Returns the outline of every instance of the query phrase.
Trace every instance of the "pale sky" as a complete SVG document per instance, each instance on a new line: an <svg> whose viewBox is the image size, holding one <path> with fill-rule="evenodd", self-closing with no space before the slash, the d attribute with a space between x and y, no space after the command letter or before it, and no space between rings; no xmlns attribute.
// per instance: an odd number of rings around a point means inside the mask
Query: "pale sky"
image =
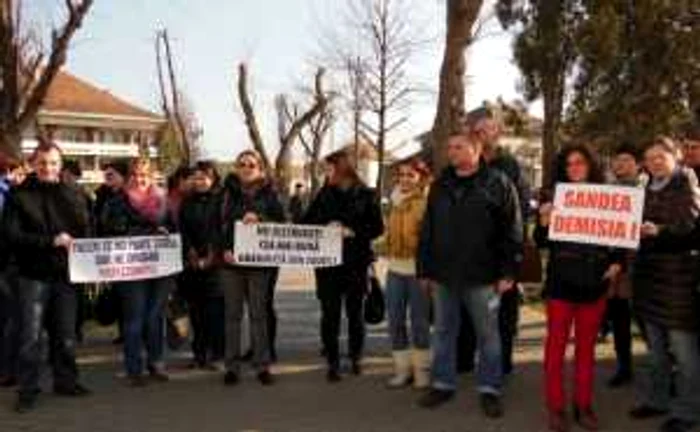
<svg viewBox="0 0 700 432"><path fill-rule="evenodd" d="M92 12L76 39L68 59L68 70L127 100L157 111L159 106L154 51L155 30L166 26L171 36L180 86L191 102L204 130L203 144L208 157L231 158L249 144L234 88L237 63L248 61L251 77L251 91L266 141L274 147L276 139L276 119L272 105L275 94L282 92L294 94L301 84L311 83L319 45L318 40L328 26L342 25L341 11L344 0L96 0ZM412 59L410 73L413 78L431 91L416 99L408 114L409 123L391 139L395 144L427 130L432 124L441 58L444 27L444 0L397 0L413 2L414 18L427 37L435 40ZM509 35L502 32L495 21L491 27L497 34L481 39L468 53L470 79L467 100L468 107L480 105L484 100L503 96L507 101L517 97L517 70L512 63ZM29 15L36 21L46 23L54 19L63 2L55 0L36 0L31 2ZM335 128L334 141L337 147L348 139L346 124L341 123Z"/></svg>

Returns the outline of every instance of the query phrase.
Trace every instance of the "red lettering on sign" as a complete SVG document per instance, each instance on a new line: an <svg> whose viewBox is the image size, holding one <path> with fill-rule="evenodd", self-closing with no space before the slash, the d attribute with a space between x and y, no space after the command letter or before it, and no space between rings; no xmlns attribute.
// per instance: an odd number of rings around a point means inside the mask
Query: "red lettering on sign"
<svg viewBox="0 0 700 432"><path fill-rule="evenodd" d="M564 200L564 206L568 208L584 208L618 212L623 213L632 213L632 198L629 194L621 193L611 193L600 191L578 191L570 190L565 193Z"/></svg>

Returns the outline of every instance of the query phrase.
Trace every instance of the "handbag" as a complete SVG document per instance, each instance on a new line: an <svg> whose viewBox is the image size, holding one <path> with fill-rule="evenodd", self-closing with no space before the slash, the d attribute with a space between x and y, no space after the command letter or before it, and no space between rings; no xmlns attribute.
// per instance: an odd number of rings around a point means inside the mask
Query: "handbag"
<svg viewBox="0 0 700 432"><path fill-rule="evenodd" d="M175 293L170 298L166 307L166 340L169 349L176 351L183 347L189 338L190 322L188 314L186 302L181 296Z"/></svg>
<svg viewBox="0 0 700 432"><path fill-rule="evenodd" d="M529 241L524 244L523 251L523 260L521 264L518 279L519 282L536 284L542 282L542 273L543 271L542 260L539 248L533 242Z"/></svg>
<svg viewBox="0 0 700 432"><path fill-rule="evenodd" d="M118 319L121 306L119 297L115 287L111 286L103 286L94 302L93 314L96 321L103 326L109 326L114 324Z"/></svg>
<svg viewBox="0 0 700 432"><path fill-rule="evenodd" d="M373 266L371 266L368 276L368 290L364 300L364 318L366 323L372 325L380 324L385 319L385 301L381 286Z"/></svg>

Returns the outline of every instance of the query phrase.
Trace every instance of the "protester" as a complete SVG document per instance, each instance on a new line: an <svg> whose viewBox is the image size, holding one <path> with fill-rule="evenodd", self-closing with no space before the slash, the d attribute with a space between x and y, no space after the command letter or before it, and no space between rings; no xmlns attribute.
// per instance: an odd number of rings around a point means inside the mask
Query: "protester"
<svg viewBox="0 0 700 432"><path fill-rule="evenodd" d="M223 257L227 266L221 271L226 313L226 373L224 379L225 385L234 385L239 382L241 365L241 326L244 302L247 307L252 336L253 364L257 371L257 379L264 385L271 385L275 381L269 369L270 352L267 322L267 301L273 269L255 268L236 264L233 252L236 223L252 224L262 222L283 222L285 217L283 208L272 185L266 177L261 156L253 150L248 150L239 154L236 161L236 172L225 179L222 203L222 228Z"/></svg>
<svg viewBox="0 0 700 432"><path fill-rule="evenodd" d="M612 328L617 362L617 368L615 374L608 382L609 387L614 388L622 386L631 382L633 377L632 360L632 337L631 330L632 320L631 305L632 285L630 277L634 254L630 252L626 256L624 271L616 278L610 281L605 321L609 322ZM630 144L623 144L615 150L612 162L612 171L615 178L615 183L622 186L637 187L644 187L644 176L640 173L639 154L636 148Z"/></svg>
<svg viewBox="0 0 700 432"><path fill-rule="evenodd" d="M475 330L479 354L477 385L482 409L487 417L500 417L503 413L501 398L503 375L502 354L498 323L500 295L513 288L522 257L523 227L516 189L503 173L486 166L482 159L483 143L478 137L461 131L448 138L448 157L450 164L432 186L422 227L418 257L417 272L423 286L433 292L435 308L435 329L432 370L432 388L420 399L419 404L428 408L439 406L453 397L457 386L456 367L456 343L460 324L459 307L463 302L467 308Z"/></svg>
<svg viewBox="0 0 700 432"><path fill-rule="evenodd" d="M192 186L191 175L192 177L192 170L186 166L181 166L176 169L174 173L168 177L167 181L168 205L168 211L173 223L177 224L182 203L190 193Z"/></svg>
<svg viewBox="0 0 700 432"><path fill-rule="evenodd" d="M430 326L429 319L431 304L429 296L420 286L415 276L415 259L417 252L421 224L425 210L429 172L426 165L418 160L409 160L398 164L396 184L392 193L386 240L389 260L389 270L386 283L388 316L394 366L394 376L388 383L389 388L402 388L408 386L413 381L414 387L420 389L427 388L430 383L429 367L430 363ZM407 314L410 310L411 340L409 341L407 326Z"/></svg>
<svg viewBox="0 0 700 432"><path fill-rule="evenodd" d="M164 312L168 298L174 287L174 281L172 277L121 282L115 285L122 300L122 310L124 321L124 359L129 385L139 387L146 385L147 381L143 376L143 366L142 351L144 340L147 354L147 370L153 381L164 382L169 380L163 359L164 347ZM166 193L154 183L152 167L147 159L136 159L130 164L128 184L106 204L102 217L103 234L107 236L148 236L169 234L174 228L168 216Z"/></svg>
<svg viewBox="0 0 700 432"><path fill-rule="evenodd" d="M189 314L194 334L192 345L194 357L193 367L211 368L214 362L223 359L225 343L224 336L224 300L217 273L220 267L219 234L218 220L220 211L219 176L213 163L202 161L195 165L192 176L192 191L183 201L180 212L179 224L182 237L185 265L183 293L188 305Z"/></svg>
<svg viewBox="0 0 700 432"><path fill-rule="evenodd" d="M7 205L4 221L8 243L13 253L19 276L17 294L20 329L19 366L18 370L19 392L16 408L17 412L26 412L35 408L40 388L42 356L42 330L45 326L49 337L49 349L53 372L53 388L57 395L75 397L88 395L89 391L78 382L78 372L75 355L75 330L76 302L75 289L69 284L68 265L68 251L74 238L87 237L90 230L86 203L83 194L78 190L60 182L62 155L60 149L53 142L41 141L33 153L31 160L35 172L25 182L14 190Z"/></svg>
<svg viewBox="0 0 700 432"><path fill-rule="evenodd" d="M289 206L289 213L291 217L291 221L294 223L298 223L302 220L305 210L305 200L304 187L301 183L297 183L295 186L293 195L290 199Z"/></svg>
<svg viewBox="0 0 700 432"><path fill-rule="evenodd" d="M483 158L489 168L495 169L503 173L515 186L517 191L524 225L523 229L524 243L527 239L527 233L526 224L531 212L530 208L531 192L530 187L516 158L505 149L499 143L502 132L502 123L489 108L481 108L468 113L466 121L466 127L484 142ZM503 374L510 374L513 369L513 347L517 334L519 318L520 298L520 289L513 289L502 294L499 312L499 326L501 338L503 365ZM465 318L461 322L457 353L457 367L459 372L472 372L474 365L476 344L474 330L470 320ZM467 317L467 309L462 305L460 312L461 316Z"/></svg>
<svg viewBox="0 0 700 432"><path fill-rule="evenodd" d="M696 291L700 280L698 272L697 242L692 236L700 210L700 188L692 170L679 166L676 144L669 138L662 137L653 141L645 150L645 166L650 175L645 197L644 222L641 228L642 240L634 266L634 294L633 301L636 312L644 324L650 356L649 387L640 390L638 405L629 413L634 419L642 419L670 415L660 430L666 432L682 432L692 430L700 420L700 355L698 345L698 297ZM673 357L676 369L676 396L671 398L672 365L669 350Z"/></svg>
<svg viewBox="0 0 700 432"><path fill-rule="evenodd" d="M687 126L683 135L683 164L695 172L697 178L700 178L700 124L693 123Z"/></svg>
<svg viewBox="0 0 700 432"><path fill-rule="evenodd" d="M0 154L0 243L2 247L0 251L0 387L11 387L17 384L17 359L19 328L19 317L17 311L17 282L15 265L13 264L10 249L8 245L4 229L5 225L3 218L4 210L9 199L11 190L21 184L25 176L21 164Z"/></svg>
<svg viewBox="0 0 700 432"><path fill-rule="evenodd" d="M543 294L546 299L547 321L547 333L544 364L546 401L549 414L549 429L556 432L569 430L563 374L565 354L572 326L575 328L574 339L576 347L573 414L575 422L587 430L597 430L599 422L593 408L593 392L596 339L605 310L609 282L621 272L623 258L621 254L607 247L579 243L554 241L548 240L548 229L553 208L552 202L542 202L539 209L539 220L535 232L535 238L538 244L549 249L547 276ZM555 182L560 183L586 183L599 184L604 183L604 176L601 168L591 150L584 146L570 146L558 155Z"/></svg>
<svg viewBox="0 0 700 432"><path fill-rule="evenodd" d="M328 367L327 380L331 382L341 381L339 339L343 302L348 324L348 354L351 361L351 372L356 375L361 374L361 362L364 345L363 299L368 289L368 270L374 259L371 242L382 234L384 227L378 199L373 191L362 182L354 168L350 155L342 151L331 154L325 158L326 170L326 182L311 204L303 220L306 224L330 225L342 228L343 234L343 265L330 268L320 268L316 270L317 297L321 305L321 336Z"/></svg>
<svg viewBox="0 0 700 432"><path fill-rule="evenodd" d="M95 232L98 237L105 236L105 230L102 224L103 219L102 217L106 203L116 196L119 195L125 184L129 174L129 164L127 161L118 160L103 165L104 179L104 183L99 186L95 192L95 198L93 206L93 220L95 224ZM123 314L121 310L121 304L114 304L115 309L114 314L117 319L117 324L118 336L113 340L113 344L118 345L124 342L123 331ZM101 290L113 289L110 284L101 284Z"/></svg>

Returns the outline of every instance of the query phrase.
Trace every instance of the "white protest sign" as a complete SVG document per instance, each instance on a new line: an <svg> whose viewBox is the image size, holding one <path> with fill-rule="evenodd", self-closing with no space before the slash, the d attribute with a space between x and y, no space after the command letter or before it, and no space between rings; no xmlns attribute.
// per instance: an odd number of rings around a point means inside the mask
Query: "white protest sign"
<svg viewBox="0 0 700 432"><path fill-rule="evenodd" d="M337 227L298 225L291 225L264 223L256 224L245 224L238 222L235 227L235 238L234 253L237 264L258 267L330 267L342 265L342 230Z"/></svg>
<svg viewBox="0 0 700 432"><path fill-rule="evenodd" d="M69 265L70 279L72 283L107 282L152 279L168 276L181 272L183 268L181 239L179 234L174 235L108 238L100 239L75 239L69 254Z"/></svg>
<svg viewBox="0 0 700 432"><path fill-rule="evenodd" d="M637 249L639 245L639 234L642 221L645 192L643 188L611 185L562 183L557 185L555 195L549 229L549 240L590 244L631 249Z"/></svg>

